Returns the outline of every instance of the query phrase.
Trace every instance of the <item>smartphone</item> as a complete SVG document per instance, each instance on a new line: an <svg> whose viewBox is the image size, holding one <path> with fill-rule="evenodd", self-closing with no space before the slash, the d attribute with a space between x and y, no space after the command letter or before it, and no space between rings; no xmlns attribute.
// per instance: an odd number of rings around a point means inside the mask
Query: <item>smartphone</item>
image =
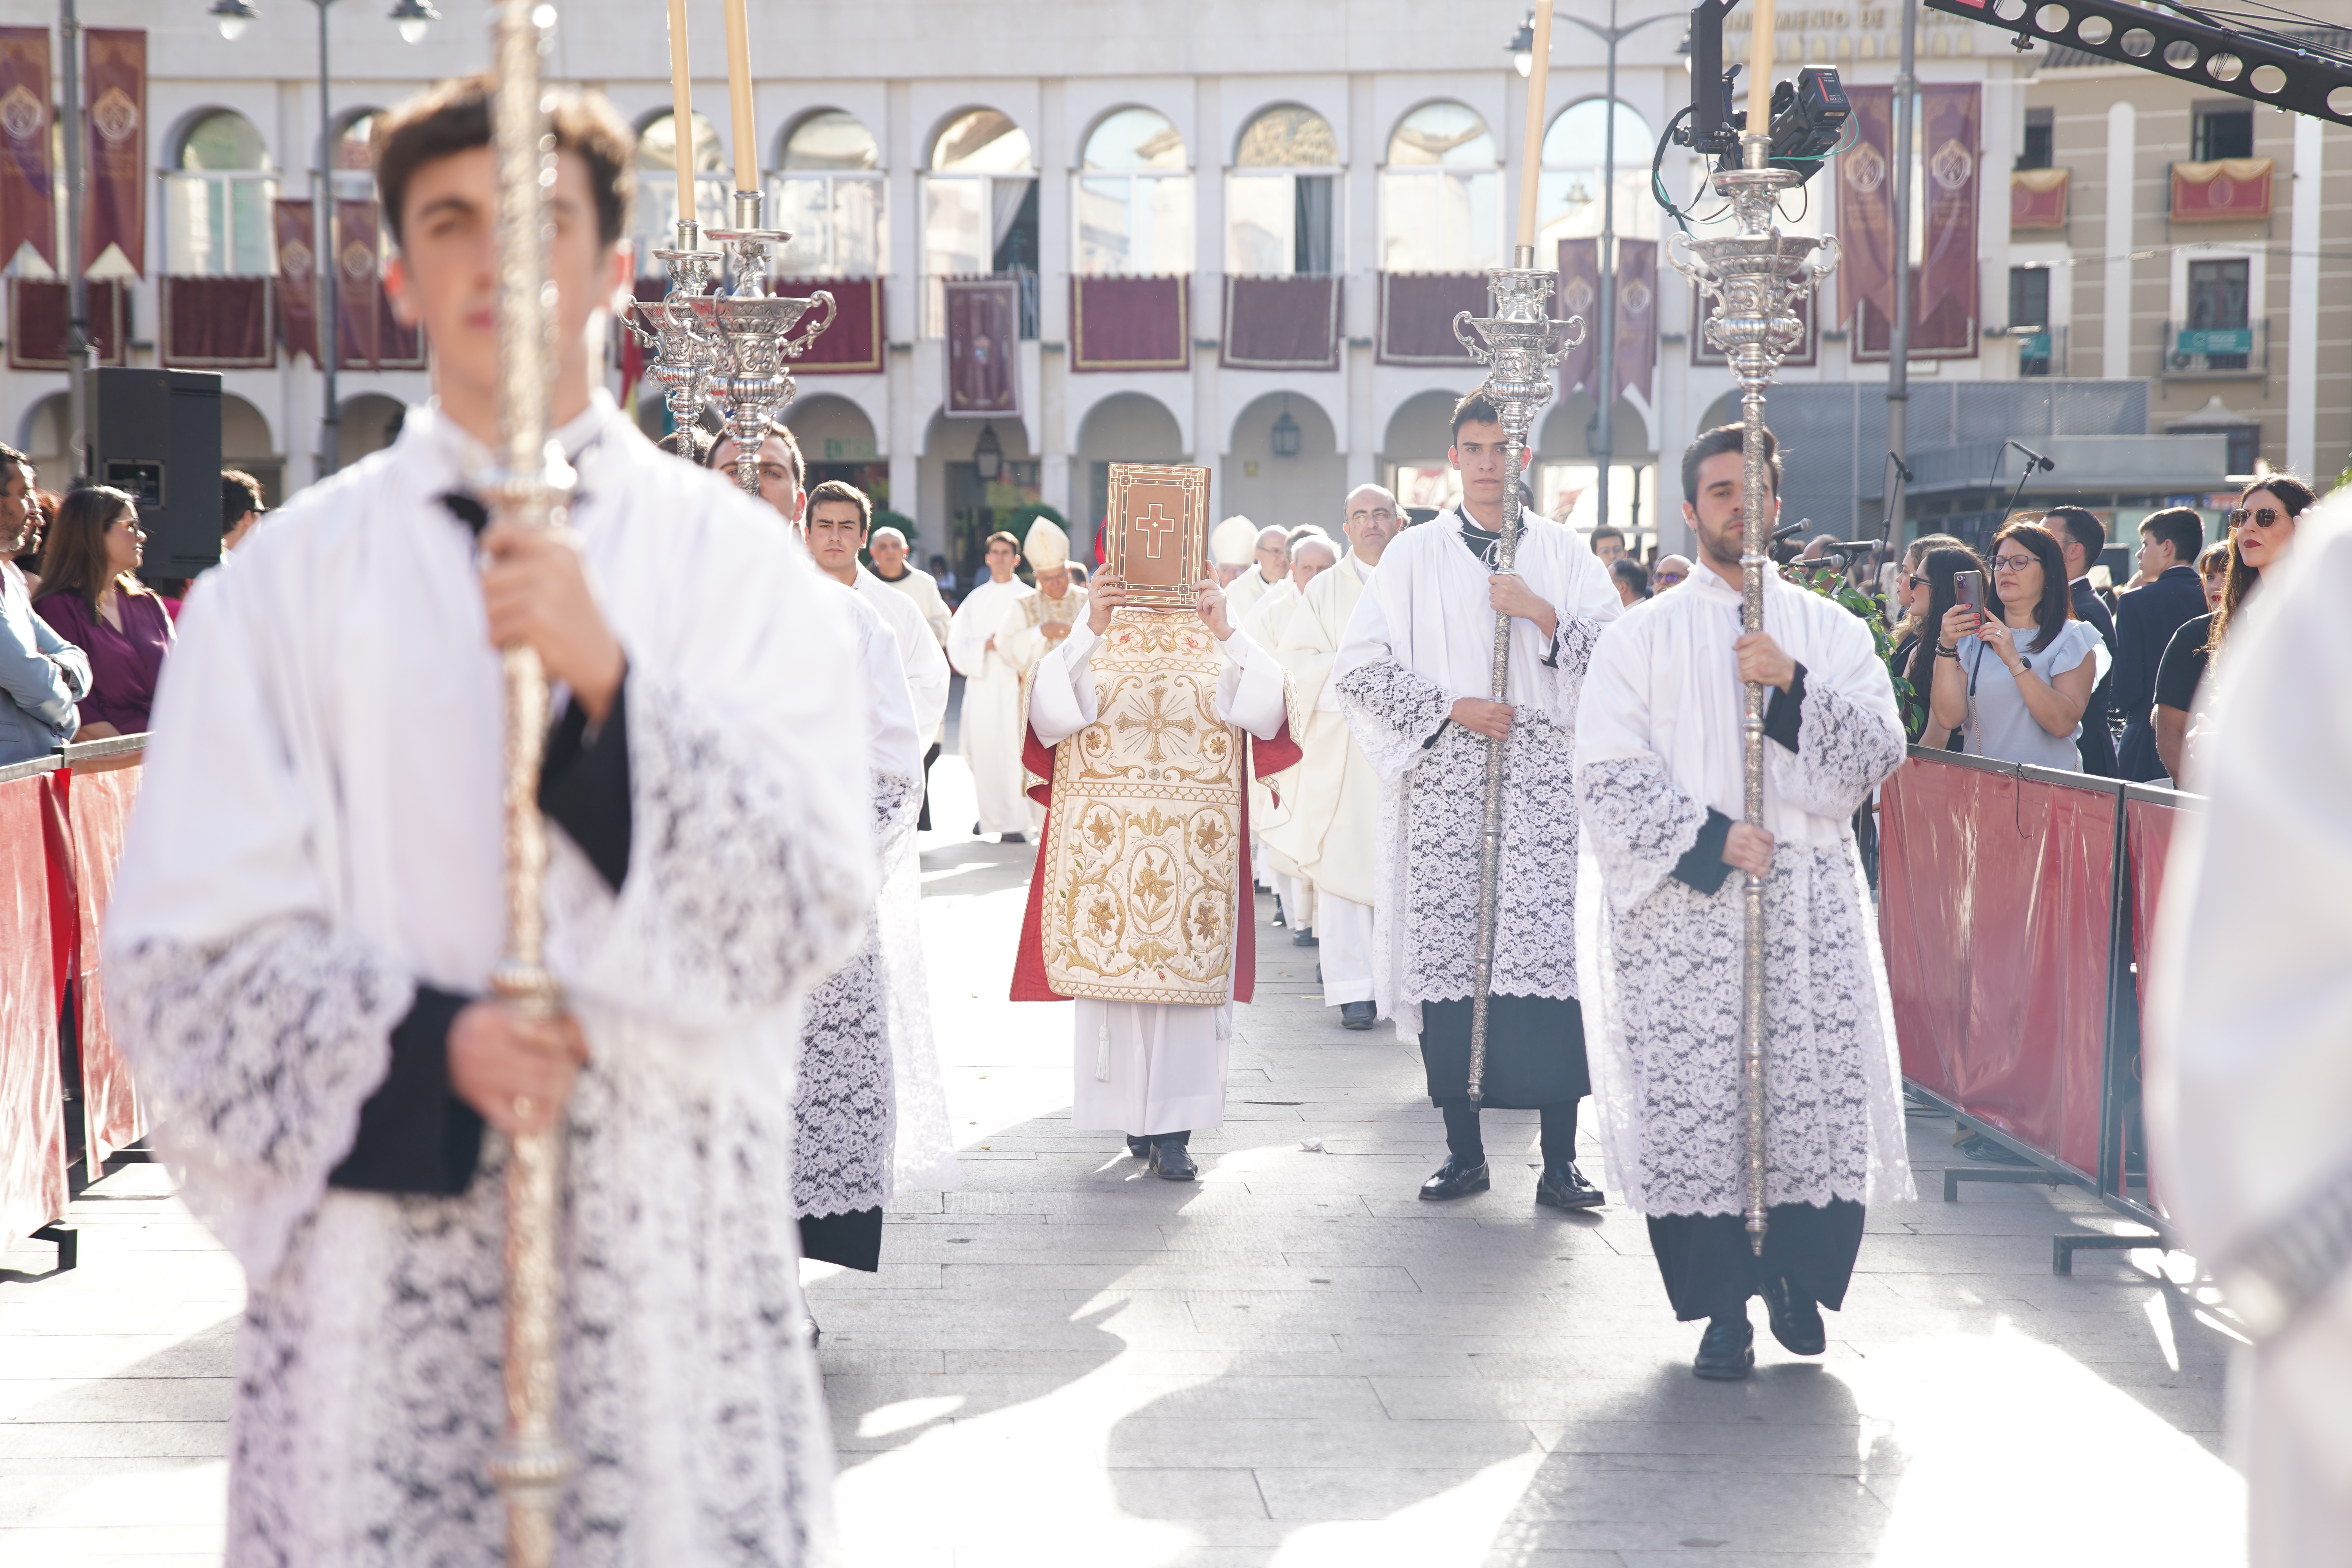
<svg viewBox="0 0 2352 1568"><path fill-rule="evenodd" d="M1984 610L1984 575L1980 571L1959 571L1953 575L1957 597L1959 604L1976 612L1980 618Z"/></svg>

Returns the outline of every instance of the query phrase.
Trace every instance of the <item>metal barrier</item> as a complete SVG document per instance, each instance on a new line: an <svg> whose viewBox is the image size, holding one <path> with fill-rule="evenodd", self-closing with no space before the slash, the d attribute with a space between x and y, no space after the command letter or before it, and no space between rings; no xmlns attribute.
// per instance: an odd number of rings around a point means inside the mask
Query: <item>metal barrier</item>
<svg viewBox="0 0 2352 1568"><path fill-rule="evenodd" d="M2202 808L2202 798L2151 786L1915 747L1881 795L1880 920L1906 1088L2026 1163L2023 1167L1954 1166L1945 1173L1945 1202L1967 1181L2066 1183L2084 1188L2152 1235L2071 1234L2053 1237L2053 1270L2068 1274L2077 1248L2172 1247L2172 1230L2147 1175L2140 1127L2140 1005L2148 943L2173 828L2181 812Z"/></svg>

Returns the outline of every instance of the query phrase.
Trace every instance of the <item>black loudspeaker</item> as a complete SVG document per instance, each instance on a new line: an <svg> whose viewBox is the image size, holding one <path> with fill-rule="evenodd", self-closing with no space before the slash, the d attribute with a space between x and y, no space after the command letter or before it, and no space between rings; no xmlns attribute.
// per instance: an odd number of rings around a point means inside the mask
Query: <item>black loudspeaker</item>
<svg viewBox="0 0 2352 1568"><path fill-rule="evenodd" d="M217 372L100 367L92 372L90 469L94 481L131 494L148 537L142 576L146 580L191 577L220 562L223 376Z"/></svg>

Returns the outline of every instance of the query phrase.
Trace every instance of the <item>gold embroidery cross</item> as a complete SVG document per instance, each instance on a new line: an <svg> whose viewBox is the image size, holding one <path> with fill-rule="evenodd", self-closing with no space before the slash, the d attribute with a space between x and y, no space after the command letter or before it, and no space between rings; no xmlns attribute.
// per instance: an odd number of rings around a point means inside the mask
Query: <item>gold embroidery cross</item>
<svg viewBox="0 0 2352 1568"><path fill-rule="evenodd" d="M1121 715L1115 722L1115 727L1123 731L1145 730L1149 736L1147 757L1151 763L1160 764L1167 759L1161 743L1163 736L1169 731L1180 731L1189 737L1196 729L1195 721L1188 715L1168 713L1164 709L1169 690L1164 684L1150 687L1146 699L1149 707L1139 716L1133 712Z"/></svg>

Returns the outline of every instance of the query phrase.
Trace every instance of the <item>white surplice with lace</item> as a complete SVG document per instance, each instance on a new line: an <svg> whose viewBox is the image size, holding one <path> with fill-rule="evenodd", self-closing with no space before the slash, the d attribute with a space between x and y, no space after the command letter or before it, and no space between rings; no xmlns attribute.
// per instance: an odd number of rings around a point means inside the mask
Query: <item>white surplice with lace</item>
<svg viewBox="0 0 2352 1568"><path fill-rule="evenodd" d="M394 447L302 493L195 589L167 667L105 939L110 1006L188 1202L240 1259L249 1281L231 1426L227 1561L233 1564L489 1563L503 1551L503 1510L485 1473L501 1423L502 1139L491 1133L463 1196L395 1195L329 1188L418 985L480 994L502 948L502 672L487 637L473 537L437 499L481 471L488 457L431 408L415 408ZM846 616L787 529L722 479L661 455L604 398L559 435L581 478L572 522L604 611L625 648L632 856L617 896L561 829L550 830L546 955L593 1053L566 1110L559 1426L579 1464L558 1509L561 1563L801 1564L829 1559L832 1458L816 1365L803 1336L791 1194L792 1080L803 994L856 949L874 892L865 719L853 684L808 677L849 657Z"/></svg>

